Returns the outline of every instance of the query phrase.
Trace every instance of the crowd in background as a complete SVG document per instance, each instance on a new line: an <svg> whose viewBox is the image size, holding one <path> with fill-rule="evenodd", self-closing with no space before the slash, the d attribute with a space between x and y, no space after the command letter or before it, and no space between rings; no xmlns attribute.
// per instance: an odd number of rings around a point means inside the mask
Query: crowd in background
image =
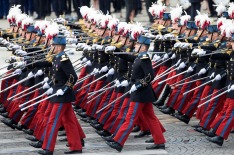
<svg viewBox="0 0 234 155"><path fill-rule="evenodd" d="M121 12L122 9L126 9L125 20L127 22L134 21L134 17L139 13L141 13L142 9L142 2L146 2L144 4L149 17L149 20L152 24L153 20L151 15L147 11L150 6L158 0L0 0L0 19L5 19L8 13L9 8L13 5L21 4L21 9L27 14L32 16L35 11L37 15L36 19L43 19L48 16L54 11L56 16L63 15L63 14L70 15L73 10L77 13L78 20L81 16L79 11L79 7L86 5L90 7L91 3L95 9L99 9L105 14L109 12L109 14L114 13ZM211 17L217 16L214 8L214 4L213 0L189 0L192 6L186 10L191 16L193 21L196 14L196 10L201 10L201 1L206 1ZM170 5L170 0L160 0L167 5ZM113 5L113 10L111 10L111 5ZM232 2L233 0L229 0ZM174 1L180 1L176 0Z"/></svg>

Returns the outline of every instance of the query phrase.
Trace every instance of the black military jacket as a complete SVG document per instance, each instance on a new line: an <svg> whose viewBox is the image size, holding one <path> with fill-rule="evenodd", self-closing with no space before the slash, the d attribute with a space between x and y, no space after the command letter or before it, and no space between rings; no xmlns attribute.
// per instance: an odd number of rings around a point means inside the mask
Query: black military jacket
<svg viewBox="0 0 234 155"><path fill-rule="evenodd" d="M156 99L154 92L151 85L151 81L154 79L154 75L151 61L147 53L145 52L141 52L143 53L138 54L138 56L128 55L118 55L122 58L131 62L133 62L132 70L131 83L132 85L135 84L137 88L137 90L136 91L131 93L130 97L131 101L135 102L148 103L154 102Z"/></svg>

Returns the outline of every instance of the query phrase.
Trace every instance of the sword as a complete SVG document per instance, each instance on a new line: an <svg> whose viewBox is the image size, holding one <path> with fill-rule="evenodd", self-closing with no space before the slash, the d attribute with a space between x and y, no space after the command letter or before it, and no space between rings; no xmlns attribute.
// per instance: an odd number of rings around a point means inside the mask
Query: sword
<svg viewBox="0 0 234 155"><path fill-rule="evenodd" d="M130 93L130 90L128 91L121 96L117 98L113 101L107 105L96 112L96 114L100 113L102 111L113 104L118 100Z"/></svg>
<svg viewBox="0 0 234 155"><path fill-rule="evenodd" d="M45 95L46 95L46 92L41 95L35 98L34 98L31 100L19 105L20 108L25 105L40 98Z"/></svg>
<svg viewBox="0 0 234 155"><path fill-rule="evenodd" d="M226 89L228 86L225 87L214 93L212 93L212 94L205 97L200 100L205 100L212 96L213 95L218 93Z"/></svg>
<svg viewBox="0 0 234 155"><path fill-rule="evenodd" d="M202 80L208 78L209 76L205 77L202 78L198 79L197 79L187 82L180 84L179 84L175 86L180 86L186 84L192 83L198 81L198 80Z"/></svg>

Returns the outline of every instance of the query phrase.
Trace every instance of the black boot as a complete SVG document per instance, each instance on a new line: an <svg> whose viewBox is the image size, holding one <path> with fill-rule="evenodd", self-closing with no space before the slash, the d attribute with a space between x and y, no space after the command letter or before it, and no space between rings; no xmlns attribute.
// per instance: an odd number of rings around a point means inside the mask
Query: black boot
<svg viewBox="0 0 234 155"><path fill-rule="evenodd" d="M66 132L61 132L57 134L59 135L57 136L66 136Z"/></svg>
<svg viewBox="0 0 234 155"><path fill-rule="evenodd" d="M160 109L162 110L159 110L165 114L170 114L171 115L175 113L175 110L173 108L169 107L166 109Z"/></svg>
<svg viewBox="0 0 234 155"><path fill-rule="evenodd" d="M212 137L207 137L207 140L220 146L222 146L224 141L224 138L217 136L214 137L210 138Z"/></svg>
<svg viewBox="0 0 234 155"><path fill-rule="evenodd" d="M23 132L29 135L33 135L33 133L34 131L30 129L22 129Z"/></svg>
<svg viewBox="0 0 234 155"><path fill-rule="evenodd" d="M196 131L201 133L205 132L202 130L206 130L202 127L198 127L193 129Z"/></svg>
<svg viewBox="0 0 234 155"><path fill-rule="evenodd" d="M38 153L42 155L53 155L53 152L48 150L39 150Z"/></svg>
<svg viewBox="0 0 234 155"><path fill-rule="evenodd" d="M146 139L145 143L154 143L154 139L152 138L147 140Z"/></svg>
<svg viewBox="0 0 234 155"><path fill-rule="evenodd" d="M177 115L179 116L174 116L186 124L188 124L190 120L190 118L186 115Z"/></svg>
<svg viewBox="0 0 234 155"><path fill-rule="evenodd" d="M102 136L102 138L106 141L110 142L114 142L113 137L114 136L108 136L106 137Z"/></svg>
<svg viewBox="0 0 234 155"><path fill-rule="evenodd" d="M84 139L81 139L82 148L83 147L85 146L85 142Z"/></svg>
<svg viewBox="0 0 234 155"><path fill-rule="evenodd" d="M67 141L67 137L62 137L64 138L60 138L59 141L62 142Z"/></svg>
<svg viewBox="0 0 234 155"><path fill-rule="evenodd" d="M103 130L98 131L100 130L96 130L95 132L101 136L105 137L110 136L111 136L111 133L107 132L109 131Z"/></svg>
<svg viewBox="0 0 234 155"><path fill-rule="evenodd" d="M41 148L43 143L40 141L32 143L29 143L29 145L35 148Z"/></svg>
<svg viewBox="0 0 234 155"><path fill-rule="evenodd" d="M103 125L101 124L90 124L94 129L98 130L102 130L103 129Z"/></svg>
<svg viewBox="0 0 234 155"><path fill-rule="evenodd" d="M87 121L91 120L91 117L86 117L84 118L79 119L83 121L85 122L89 122Z"/></svg>
<svg viewBox="0 0 234 155"><path fill-rule="evenodd" d="M23 129L27 128L23 125L18 124L17 126L17 124L13 124L14 127L19 130L22 131L22 129Z"/></svg>
<svg viewBox="0 0 234 155"><path fill-rule="evenodd" d="M123 147L118 143L116 142L110 142L106 141L106 144L110 146L110 147L115 149L119 152L121 152Z"/></svg>
<svg viewBox="0 0 234 155"><path fill-rule="evenodd" d="M140 131L140 127L139 126L135 126L131 132L134 133L135 132L139 132Z"/></svg>
<svg viewBox="0 0 234 155"><path fill-rule="evenodd" d="M163 91L162 92L161 98L160 98L154 103L153 104L158 107L164 105L166 99L169 95L171 91L171 88L167 83L166 86L165 86Z"/></svg>
<svg viewBox="0 0 234 155"><path fill-rule="evenodd" d="M5 108L3 107L1 108L0 109L0 113L4 113L7 112Z"/></svg>
<svg viewBox="0 0 234 155"><path fill-rule="evenodd" d="M209 131L207 130L203 130L203 133L209 137L215 137L216 135L214 130Z"/></svg>
<svg viewBox="0 0 234 155"><path fill-rule="evenodd" d="M82 152L82 150L68 150L63 152L65 153L63 154L81 154Z"/></svg>
<svg viewBox="0 0 234 155"><path fill-rule="evenodd" d="M14 124L18 124L13 121L14 120L8 119L4 119L0 121L3 121L1 122L8 126L12 128L13 129L14 129L16 128L12 125Z"/></svg>
<svg viewBox="0 0 234 155"><path fill-rule="evenodd" d="M86 112L80 112L82 113L77 113L78 115L84 118L88 117L87 116Z"/></svg>
<svg viewBox="0 0 234 155"><path fill-rule="evenodd" d="M165 149L165 144L154 144L148 147L146 147L147 150L158 149Z"/></svg>
<svg viewBox="0 0 234 155"><path fill-rule="evenodd" d="M39 140L34 136L27 136L26 139L32 141L33 142L37 142Z"/></svg>
<svg viewBox="0 0 234 155"><path fill-rule="evenodd" d="M140 138L146 136L151 135L150 131L141 131L139 134L134 136L134 138Z"/></svg>
<svg viewBox="0 0 234 155"><path fill-rule="evenodd" d="M93 120L91 120L90 123L93 124L98 124L99 122L95 119Z"/></svg>
<svg viewBox="0 0 234 155"><path fill-rule="evenodd" d="M169 107L166 105L162 105L164 106L159 106L158 109L167 109Z"/></svg>
<svg viewBox="0 0 234 155"><path fill-rule="evenodd" d="M0 115L1 115L6 118L8 118L8 112L4 112L6 113L0 113Z"/></svg>

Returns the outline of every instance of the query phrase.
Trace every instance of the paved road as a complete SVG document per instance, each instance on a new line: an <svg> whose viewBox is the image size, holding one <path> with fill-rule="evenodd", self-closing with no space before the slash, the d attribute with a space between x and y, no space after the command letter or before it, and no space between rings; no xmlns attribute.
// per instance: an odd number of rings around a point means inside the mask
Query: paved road
<svg viewBox="0 0 234 155"><path fill-rule="evenodd" d="M155 154L159 155L163 154L182 155L192 155L196 154L207 155L233 155L233 140L234 136L232 133L229 138L225 143L223 147L218 147L217 145L210 143L206 140L204 135L196 132L192 129L191 125L199 123L195 118L192 119L189 125L186 125L171 116L166 115L159 112L155 107L155 112L158 117L162 123L165 127L167 131L165 135L167 141L166 146L166 150L155 150L151 151L145 150L145 147L149 145L143 142L150 137L147 137L139 139L135 139L132 133L127 141L122 153L118 153L114 150L108 147L105 143L100 136L95 133L93 128L88 124L81 121L80 122L87 136L85 146L83 150L83 155L93 155L91 154L99 155L130 154L131 155L140 154L138 155L146 154L151 155ZM9 154L16 155L34 155L38 149L34 149L28 145L29 141L25 139L25 134L20 131L13 130L0 123L0 153L5 155ZM6 65L4 61L9 57L11 53L4 48L0 48L0 67ZM55 155L63 154L63 151L66 149L65 142L57 142L56 148ZM142 14L137 17L137 20L145 24L148 24L148 18L143 10ZM6 28L9 26L5 20L0 20L0 28ZM74 55L70 55L70 59L74 60L80 57L80 53L75 51ZM2 69L1 73L5 71ZM117 13L117 18L119 15ZM52 14L51 18L54 16ZM1 115L0 119L2 119Z"/></svg>

